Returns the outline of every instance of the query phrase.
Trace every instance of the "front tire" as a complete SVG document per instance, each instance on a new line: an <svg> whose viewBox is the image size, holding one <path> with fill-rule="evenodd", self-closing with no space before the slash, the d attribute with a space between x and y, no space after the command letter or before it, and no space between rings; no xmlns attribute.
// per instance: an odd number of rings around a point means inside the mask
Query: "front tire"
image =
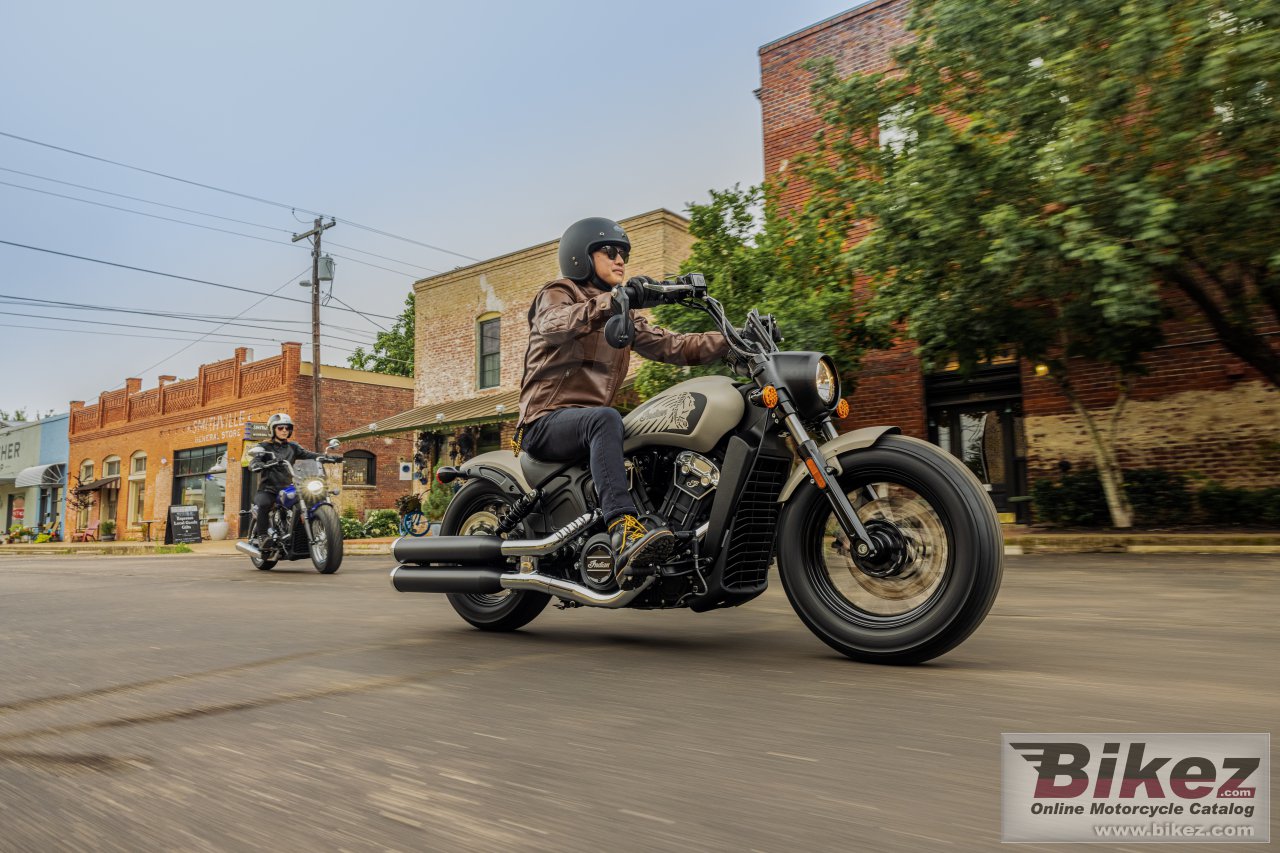
<svg viewBox="0 0 1280 853"><path fill-rule="evenodd" d="M497 632L514 631L526 625L539 615L551 600L548 595L527 591L505 590L495 594L472 594L452 593L447 595L449 602L462 618L477 629ZM440 535L495 535L502 515L510 509L512 501L498 486L486 480L476 479L465 483L454 496L441 522Z"/></svg>
<svg viewBox="0 0 1280 853"><path fill-rule="evenodd" d="M779 520L778 569L786 594L800 618L820 640L854 660L871 663L917 664L946 653L967 638L985 618L999 590L1003 567L1003 540L995 510L981 483L960 461L931 443L892 434L881 439L874 447L842 454L839 482L869 533L887 545L871 559L856 557L835 518L826 495L808 483L791 497Z"/></svg>
<svg viewBox="0 0 1280 853"><path fill-rule="evenodd" d="M322 505L316 509L309 523L311 542L309 549L311 558L316 571L323 574L334 574L340 567L343 557L343 540L340 521L336 510L330 505Z"/></svg>

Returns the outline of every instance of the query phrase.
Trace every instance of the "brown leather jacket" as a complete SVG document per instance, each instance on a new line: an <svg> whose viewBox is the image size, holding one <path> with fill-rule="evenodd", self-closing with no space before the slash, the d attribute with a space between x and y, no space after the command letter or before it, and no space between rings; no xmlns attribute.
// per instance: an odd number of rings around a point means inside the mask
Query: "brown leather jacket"
<svg viewBox="0 0 1280 853"><path fill-rule="evenodd" d="M615 313L611 292L562 278L545 285L533 301L529 311L530 332L521 386L520 423L526 425L555 409L610 405L627 372L631 349L650 359L678 365L711 363L727 354L727 342L719 332L676 334L651 324L640 312L631 312L636 334L631 348L615 349L606 342L603 331L607 320Z"/></svg>

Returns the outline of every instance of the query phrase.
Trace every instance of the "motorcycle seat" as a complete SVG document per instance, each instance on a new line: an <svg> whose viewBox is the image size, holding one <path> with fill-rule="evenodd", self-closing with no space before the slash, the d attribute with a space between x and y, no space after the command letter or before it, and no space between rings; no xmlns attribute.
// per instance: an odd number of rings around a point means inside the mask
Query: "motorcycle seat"
<svg viewBox="0 0 1280 853"><path fill-rule="evenodd" d="M523 451L519 458L521 471L529 485L535 489L540 487L562 471L577 464L579 460L561 461L547 461L539 460L530 455L527 451Z"/></svg>

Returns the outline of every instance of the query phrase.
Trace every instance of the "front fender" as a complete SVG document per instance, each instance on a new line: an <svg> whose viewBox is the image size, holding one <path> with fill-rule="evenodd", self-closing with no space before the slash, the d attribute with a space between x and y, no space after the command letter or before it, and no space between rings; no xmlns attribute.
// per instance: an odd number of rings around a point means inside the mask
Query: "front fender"
<svg viewBox="0 0 1280 853"><path fill-rule="evenodd" d="M500 450L478 455L459 466L459 470L469 477L476 477L490 480L508 493L519 496L532 491L521 470L518 458L509 451Z"/></svg>
<svg viewBox="0 0 1280 853"><path fill-rule="evenodd" d="M872 426L845 433L821 445L819 449L827 463L827 467L836 469L837 473L842 473L838 459L840 454L873 446L880 438L887 434L901 434L901 429L895 426ZM806 467L801 463L793 469L778 498L780 503L788 500L796 488L810 476Z"/></svg>

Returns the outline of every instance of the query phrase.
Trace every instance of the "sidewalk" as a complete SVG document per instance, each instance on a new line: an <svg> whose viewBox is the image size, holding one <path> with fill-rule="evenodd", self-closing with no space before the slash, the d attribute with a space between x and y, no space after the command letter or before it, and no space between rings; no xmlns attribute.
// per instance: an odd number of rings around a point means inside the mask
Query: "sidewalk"
<svg viewBox="0 0 1280 853"><path fill-rule="evenodd" d="M1186 553L1215 554L1280 554L1280 531L1247 531L1213 530L1194 532L1124 531L1058 531L1006 524L1003 528L1007 555L1046 553L1133 553L1137 554ZM157 542L125 541L121 542L55 543L19 545L0 545L0 556L24 554L70 554L124 556L173 553L173 547ZM346 555L389 555L393 537L345 541ZM235 547L235 540L203 541L187 546L194 554L245 557Z"/></svg>

